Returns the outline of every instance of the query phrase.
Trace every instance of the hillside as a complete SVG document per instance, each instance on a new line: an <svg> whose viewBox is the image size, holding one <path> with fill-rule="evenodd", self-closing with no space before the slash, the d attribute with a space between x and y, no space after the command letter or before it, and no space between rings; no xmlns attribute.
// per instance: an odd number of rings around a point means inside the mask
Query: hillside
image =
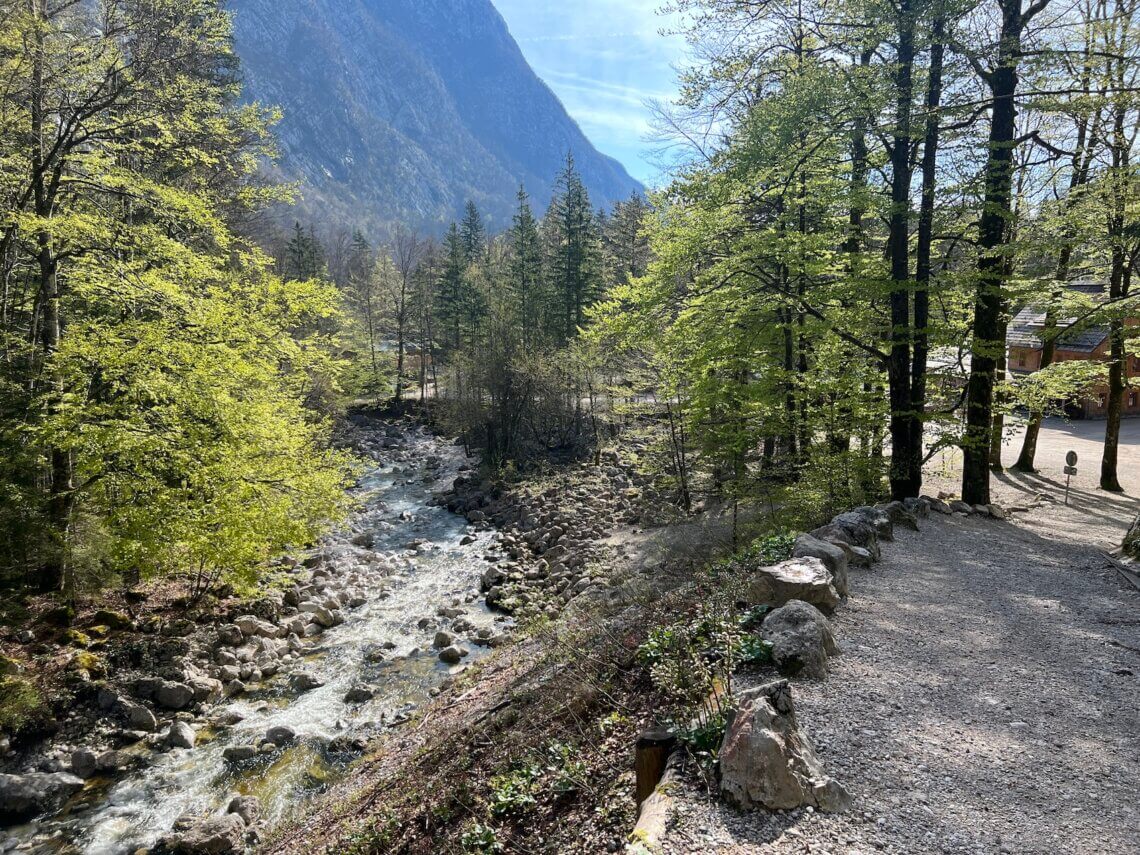
<svg viewBox="0 0 1140 855"><path fill-rule="evenodd" d="M494 228L507 225L519 184L524 184L540 206L544 206L567 151L572 151L595 205L609 205L642 188L618 162L597 152L552 92L532 71L490 0L234 0L236 46L242 61L247 97L281 107L285 116L278 128L281 152L280 177L300 183L303 211L325 222L359 223L374 226L400 221L434 229L456 217L466 199L474 199Z"/></svg>

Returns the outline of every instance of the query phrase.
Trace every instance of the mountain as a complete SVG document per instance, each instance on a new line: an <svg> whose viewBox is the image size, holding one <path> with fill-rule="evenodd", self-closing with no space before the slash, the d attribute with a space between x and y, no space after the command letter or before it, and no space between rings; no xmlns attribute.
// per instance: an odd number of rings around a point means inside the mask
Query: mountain
<svg viewBox="0 0 1140 855"><path fill-rule="evenodd" d="M609 205L643 189L616 160L597 152L551 90L534 74L491 0L231 0L237 51L242 63L246 98L281 107L279 177L299 183L302 210L288 214L333 225L359 225L376 229L399 221L435 231L458 216L466 199L474 200L494 231L508 225L519 185L524 183L539 209L548 204L554 179L570 151L596 206Z"/></svg>

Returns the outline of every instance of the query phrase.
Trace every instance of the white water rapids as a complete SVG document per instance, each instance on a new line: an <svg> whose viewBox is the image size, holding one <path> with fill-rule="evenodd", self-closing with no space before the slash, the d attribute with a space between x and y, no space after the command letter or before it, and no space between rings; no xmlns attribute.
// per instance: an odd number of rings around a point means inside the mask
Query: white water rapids
<svg viewBox="0 0 1140 855"><path fill-rule="evenodd" d="M215 721L224 712L241 721L215 731L198 721L199 745L153 755L145 767L113 782L89 785L60 815L9 830L0 852L13 850L60 855L117 855L152 845L184 815L204 815L222 810L236 792L258 796L270 825L280 821L346 771L347 761L327 750L328 740L347 734L371 735L403 716L449 675L448 667L439 662L431 644L436 631L448 622L435 617L439 608L458 605L474 629L496 627L497 619L476 595L492 535L477 535L474 542L461 546L460 541L470 531L464 518L429 503L434 494L449 487L463 464L461 452L418 427L401 433L398 447L376 451L377 460L360 484L362 507L348 528L326 539L322 547L331 564L364 576L365 605L344 612L346 621L316 638L316 651L246 694L208 709L205 716ZM289 726L299 735L296 745L236 767L222 756L226 747L252 744L277 725ZM289 690L288 674L303 669L325 681L321 687L299 694ZM346 691L363 683L378 690L373 700L363 704L345 703ZM365 532L374 540L368 551L351 542ZM485 650L465 641L473 660ZM384 563L367 563L368 552L378 553ZM375 654L386 645L382 659Z"/></svg>

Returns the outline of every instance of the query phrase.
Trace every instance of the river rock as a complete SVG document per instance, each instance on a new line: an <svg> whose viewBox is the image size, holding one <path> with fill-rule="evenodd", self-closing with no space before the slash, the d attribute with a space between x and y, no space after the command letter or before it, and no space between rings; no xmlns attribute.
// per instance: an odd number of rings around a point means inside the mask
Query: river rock
<svg viewBox="0 0 1140 855"><path fill-rule="evenodd" d="M157 721L153 713L146 707L139 703L121 698L119 702L119 708L132 728L148 732L154 732L157 728Z"/></svg>
<svg viewBox="0 0 1140 855"><path fill-rule="evenodd" d="M451 645L439 651L438 658L443 662L450 665L458 664L465 656L469 655L469 651L461 647L455 645Z"/></svg>
<svg viewBox="0 0 1140 855"><path fill-rule="evenodd" d="M312 621L322 628L330 628L337 624L336 617L332 610L319 603L308 601L301 604L299 610L312 616Z"/></svg>
<svg viewBox="0 0 1140 855"><path fill-rule="evenodd" d="M97 757L95 753L89 749L84 749L75 750L71 756L71 769L74 774L83 779L93 777L97 770Z"/></svg>
<svg viewBox="0 0 1140 855"><path fill-rule="evenodd" d="M293 728L286 726L280 725L278 726L270 727L265 734L266 741L278 747L283 747L291 744L296 741L296 732Z"/></svg>
<svg viewBox="0 0 1140 855"><path fill-rule="evenodd" d="M325 682L312 673L303 671L293 674L290 678L290 685L293 690L299 692L309 691L323 686Z"/></svg>
<svg viewBox="0 0 1140 855"><path fill-rule="evenodd" d="M367 685L352 686L343 698L346 703L363 703L371 700L375 697L376 691L374 687Z"/></svg>
<svg viewBox="0 0 1140 855"><path fill-rule="evenodd" d="M0 824L7 825L60 809L70 797L83 788L84 782L79 776L63 772L49 773L31 773L23 775L0 774Z"/></svg>
<svg viewBox="0 0 1140 855"><path fill-rule="evenodd" d="M179 748L190 749L194 747L196 742L196 733L193 727L185 722L180 721L176 721L172 723L166 738L167 744L174 748Z"/></svg>
<svg viewBox="0 0 1140 855"><path fill-rule="evenodd" d="M803 601L792 600L780 608L768 614L763 621L761 632L762 637L772 644L773 662L784 675L823 679L828 675L828 657L839 653L829 621L817 608Z"/></svg>
<svg viewBox="0 0 1140 855"><path fill-rule="evenodd" d="M211 817L189 823L186 827L161 841L160 848L176 855L224 855L244 850L244 839L246 831L246 824L242 817L236 813L228 813L224 815Z"/></svg>
<svg viewBox="0 0 1140 855"><path fill-rule="evenodd" d="M726 730L719 754L721 776L720 789L724 798L742 809L761 807L771 810L788 810L808 806L830 812L844 811L850 804L850 797L841 785L825 774L806 737L800 732L795 715L790 686L785 679L739 693L737 700L738 706Z"/></svg>
<svg viewBox="0 0 1140 855"><path fill-rule="evenodd" d="M228 624L217 627L218 644L226 646L235 647L243 643L244 637L240 628L234 624Z"/></svg>
<svg viewBox="0 0 1140 855"><path fill-rule="evenodd" d="M253 826L260 817L262 809L260 800L256 796L242 795L237 795L230 802L227 808L227 813L238 815L247 826Z"/></svg>
<svg viewBox="0 0 1140 855"><path fill-rule="evenodd" d="M793 558L816 558L822 561L832 575L835 587L840 596L848 596L848 557L846 552L837 545L816 538L809 534L803 534L796 539L793 551Z"/></svg>
<svg viewBox="0 0 1140 855"><path fill-rule="evenodd" d="M195 695L193 688L183 683L171 681L161 681L154 693L154 699L162 707L173 710L181 710L188 706L194 699Z"/></svg>
<svg viewBox="0 0 1140 855"><path fill-rule="evenodd" d="M284 636L286 630L254 615L245 615L235 619L234 623L240 630L244 637L278 638Z"/></svg>
<svg viewBox="0 0 1140 855"><path fill-rule="evenodd" d="M243 762L254 758L259 755L259 751L257 747L252 745L236 745L225 748L223 752L223 758L227 761L233 763Z"/></svg>
<svg viewBox="0 0 1140 855"><path fill-rule="evenodd" d="M841 601L831 573L819 558L808 557L792 559L773 566L753 568L747 590L750 604L780 606L791 600L802 600L830 613Z"/></svg>
<svg viewBox="0 0 1140 855"><path fill-rule="evenodd" d="M455 636L449 632L445 631L440 631L436 633L433 643L433 646L438 649L446 648L452 645L455 640Z"/></svg>

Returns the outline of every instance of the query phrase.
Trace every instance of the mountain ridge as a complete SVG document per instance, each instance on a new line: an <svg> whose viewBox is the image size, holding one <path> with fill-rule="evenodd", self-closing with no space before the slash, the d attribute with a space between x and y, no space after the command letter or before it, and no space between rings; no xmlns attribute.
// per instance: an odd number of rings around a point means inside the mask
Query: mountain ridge
<svg viewBox="0 0 1140 855"><path fill-rule="evenodd" d="M493 229L508 225L519 185L525 185L539 207L545 206L567 153L572 152L595 205L610 205L644 189L616 160L597 152L550 88L533 72L491 0L233 0L236 48L242 64L246 97L284 110L278 133L281 156L273 171L276 177L298 183L303 200L288 216L382 229L399 221L436 232L458 216L466 199L475 200Z"/></svg>

